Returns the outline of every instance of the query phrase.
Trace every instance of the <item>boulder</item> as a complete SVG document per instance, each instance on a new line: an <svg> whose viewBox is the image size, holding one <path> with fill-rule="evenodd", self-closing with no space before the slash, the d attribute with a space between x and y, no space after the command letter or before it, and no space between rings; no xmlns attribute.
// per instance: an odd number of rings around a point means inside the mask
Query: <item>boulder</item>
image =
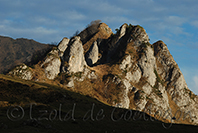
<svg viewBox="0 0 198 133"><path fill-rule="evenodd" d="M19 66L18 66L8 73L8 75L14 76L18 76L19 78L27 80L31 80L33 78L33 74L31 70L27 65L23 64Z"/></svg>
<svg viewBox="0 0 198 133"><path fill-rule="evenodd" d="M69 39L65 37L64 37L58 45L58 48L60 52L59 51L59 56L62 57L64 52L68 46L69 40L71 39Z"/></svg>
<svg viewBox="0 0 198 133"><path fill-rule="evenodd" d="M58 55L59 50L58 49L54 49L50 52L49 52L44 61L41 65L42 68L44 68L45 74L47 78L52 80L60 73L61 61L60 57Z"/></svg>
<svg viewBox="0 0 198 133"><path fill-rule="evenodd" d="M119 39L123 37L124 36L126 32L127 24L123 24L120 28L120 34Z"/></svg>
<svg viewBox="0 0 198 133"><path fill-rule="evenodd" d="M82 44L82 43L79 36L76 36L70 40L68 47L65 52L64 55L64 59L63 72L72 73L72 72L74 73L79 72L83 72L84 69L87 64L84 57L84 50Z"/></svg>
<svg viewBox="0 0 198 133"><path fill-rule="evenodd" d="M85 58L86 56L86 61L89 66L91 66L97 62L98 60L98 50L97 41L95 41L91 46L88 52L87 51Z"/></svg>
<svg viewBox="0 0 198 133"><path fill-rule="evenodd" d="M69 40L71 39L66 38L65 36L58 45L58 49L62 52L64 52L68 46Z"/></svg>

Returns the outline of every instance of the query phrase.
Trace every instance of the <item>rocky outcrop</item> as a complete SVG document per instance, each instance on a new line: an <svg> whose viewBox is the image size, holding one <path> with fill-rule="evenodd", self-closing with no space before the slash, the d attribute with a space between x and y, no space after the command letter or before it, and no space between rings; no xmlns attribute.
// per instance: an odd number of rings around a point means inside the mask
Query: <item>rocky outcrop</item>
<svg viewBox="0 0 198 133"><path fill-rule="evenodd" d="M120 28L120 34L119 39L123 37L125 35L127 28L128 25L127 24L123 24Z"/></svg>
<svg viewBox="0 0 198 133"><path fill-rule="evenodd" d="M122 105L119 107L124 108L125 108L129 109L130 105L130 100L128 96L129 90L132 89L132 86L128 80L124 79L122 80L124 87L123 85L122 95L121 102L118 104Z"/></svg>
<svg viewBox="0 0 198 133"><path fill-rule="evenodd" d="M198 111L196 99L197 96L192 93L189 89L184 78L184 77L177 64L171 55L166 45L161 41L159 41L154 44L155 55L157 60L157 62L159 67L158 67L157 71L162 78L163 79L167 82L167 92L171 97L172 99L183 112L190 112L190 116L193 123L198 123L197 114L198 116Z"/></svg>
<svg viewBox="0 0 198 133"><path fill-rule="evenodd" d="M58 45L58 48L60 52L59 51L59 56L62 57L64 53L64 52L68 46L69 40L71 39L69 39L65 37L65 39L64 37Z"/></svg>
<svg viewBox="0 0 198 133"><path fill-rule="evenodd" d="M129 39L128 38L128 42L132 42L132 40L135 45L135 46L139 47L138 46L142 45L142 43L148 43L149 42L149 38L145 30L145 29L138 25L139 26L131 26L130 24L131 29L132 29L130 33L131 35Z"/></svg>
<svg viewBox="0 0 198 133"><path fill-rule="evenodd" d="M33 78L33 74L31 70L27 65L23 64L19 66L18 66L14 69L8 73L9 75L13 76L17 76L22 79L29 80L31 80Z"/></svg>
<svg viewBox="0 0 198 133"><path fill-rule="evenodd" d="M127 78L130 82L137 83L140 81L141 75L141 71L139 67L137 66L136 66L134 71L130 72L132 71L127 72L126 75L126 80Z"/></svg>
<svg viewBox="0 0 198 133"><path fill-rule="evenodd" d="M79 36L75 36L74 38L70 40L69 45L67 49L64 54L64 61L63 72L71 73L82 72L87 65L84 57L84 50L82 44L82 43Z"/></svg>
<svg viewBox="0 0 198 133"><path fill-rule="evenodd" d="M59 44L58 45L58 46L53 48L47 55L45 59L41 65L42 69L43 68L45 72L45 74L47 78L52 80L55 79L56 76L60 73L62 61L61 61L65 50L67 49L69 40L68 38L63 38Z"/></svg>
<svg viewBox="0 0 198 133"><path fill-rule="evenodd" d="M86 54L85 57L86 57L86 61L89 66L91 66L97 62L98 60L98 48L96 40L91 46L89 50Z"/></svg>
<svg viewBox="0 0 198 133"><path fill-rule="evenodd" d="M146 78L147 78L147 81L151 84L149 85L154 86L156 81L156 76L154 72L154 71L156 67L156 60L154 56L154 52L152 48L148 46L147 46L144 52L145 52L138 62L138 64L142 72L142 76Z"/></svg>
<svg viewBox="0 0 198 133"><path fill-rule="evenodd" d="M156 42L152 46L149 42L149 38L145 30L140 26L127 25L127 24L122 25L115 35L106 24L102 23L101 24L93 25L87 28L78 35L70 39L65 38L59 43L58 47L55 47L42 62L41 66L44 70L45 74L48 79L56 79L56 82L60 82L65 87L80 93L91 96L110 105L122 108L133 109L146 112L160 120L166 120L178 123L183 123L198 124L198 97L190 91L180 70L170 53L166 45L161 41ZM178 115L174 115L179 111L184 115L188 114L188 120L179 120ZM26 73L25 79L30 79L33 78ZM24 71L18 70L15 75L19 72L23 72ZM169 113L170 117L167 117L167 113Z"/></svg>
<svg viewBox="0 0 198 133"><path fill-rule="evenodd" d="M44 69L46 77L49 79L53 79L60 73L61 61L60 57L58 56L59 52L60 51L56 48L54 49L50 52L48 54L46 58L42 64L41 65L42 68Z"/></svg>

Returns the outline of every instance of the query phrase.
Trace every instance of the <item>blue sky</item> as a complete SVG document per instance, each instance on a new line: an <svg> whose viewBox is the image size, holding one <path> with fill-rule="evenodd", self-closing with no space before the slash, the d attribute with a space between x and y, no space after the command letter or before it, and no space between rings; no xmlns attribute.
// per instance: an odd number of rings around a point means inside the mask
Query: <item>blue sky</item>
<svg viewBox="0 0 198 133"><path fill-rule="evenodd" d="M82 31L91 21L99 19L110 27L114 31L124 23L130 23L134 25L139 24L145 28L149 36L152 44L158 40L162 40L167 44L170 51L180 68L184 76L189 87L194 93L198 94L198 14L198 0L63 0L31 0L33 1L25 0L0 0L0 35L7 36L14 38L24 38L33 39L39 42L45 43L58 42L64 37L71 37L77 30Z"/></svg>

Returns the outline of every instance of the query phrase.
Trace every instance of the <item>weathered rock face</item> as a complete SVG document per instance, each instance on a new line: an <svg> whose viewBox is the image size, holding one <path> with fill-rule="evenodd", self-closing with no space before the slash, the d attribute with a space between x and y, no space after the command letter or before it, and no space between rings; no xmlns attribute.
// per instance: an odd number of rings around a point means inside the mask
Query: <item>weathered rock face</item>
<svg viewBox="0 0 198 133"><path fill-rule="evenodd" d="M136 66L136 70L132 72L127 72L126 75L126 79L127 79L132 82L137 83L138 83L141 77L141 72L140 68Z"/></svg>
<svg viewBox="0 0 198 133"><path fill-rule="evenodd" d="M162 79L169 80L169 78L170 70L177 67L177 65L170 53L166 45L167 44L165 44L161 41L156 42L154 45L153 43L155 55L157 61L159 65L162 65L162 67L157 67L157 71L162 77Z"/></svg>
<svg viewBox="0 0 198 133"><path fill-rule="evenodd" d="M64 37L58 45L59 52L59 56L62 57L64 53L64 52L68 46L69 40L71 39L69 39L65 37L65 39Z"/></svg>
<svg viewBox="0 0 198 133"><path fill-rule="evenodd" d="M41 65L41 67L44 69L45 73L45 74L47 78L52 80L55 79L56 76L60 73L62 61L61 60L63 56L65 50L66 50L68 46L69 40L68 38L63 38L59 44L58 43L57 49L55 46L54 49L49 52L44 61Z"/></svg>
<svg viewBox="0 0 198 133"><path fill-rule="evenodd" d="M143 28L139 26L135 26L132 28L131 35L132 35L128 40L128 42L132 42L133 41L135 45L135 46L139 46L143 44L141 43L148 43L149 42L149 38L144 28Z"/></svg>
<svg viewBox="0 0 198 133"><path fill-rule="evenodd" d="M127 24L123 24L120 28L120 34L119 39L124 36L126 32Z"/></svg>
<svg viewBox="0 0 198 133"><path fill-rule="evenodd" d="M126 108L128 109L130 106L130 100L128 96L129 90L132 89L132 86L128 80L124 79L123 81L122 79L123 84L124 84L122 93L121 104L120 102L121 106L119 107Z"/></svg>
<svg viewBox="0 0 198 133"><path fill-rule="evenodd" d="M86 54L85 57L86 55L86 61L89 66L91 66L97 62L98 60L98 48L96 40L92 45L89 50Z"/></svg>
<svg viewBox="0 0 198 133"><path fill-rule="evenodd" d="M53 49L47 56L45 60L41 65L42 68L44 68L45 74L48 79L54 79L60 72L61 60L58 55L59 50L57 49Z"/></svg>
<svg viewBox="0 0 198 133"><path fill-rule="evenodd" d="M198 123L198 117L197 119L198 111L196 99L197 96L195 95L189 90L184 78L184 77L179 68L177 64L174 60L169 51L167 47L162 41L159 41L154 44L155 55L157 60L158 65L162 67L158 67L157 71L162 78L163 79L168 82L167 91L167 92L171 97L172 99L180 109L182 111L188 113L186 112L190 111L190 116L193 123Z"/></svg>
<svg viewBox="0 0 198 133"><path fill-rule="evenodd" d="M127 68L131 67L132 64L131 57L129 54L125 59L124 58L122 62L119 66L119 68L122 70L129 69Z"/></svg>
<svg viewBox="0 0 198 133"><path fill-rule="evenodd" d="M156 61L154 60L156 60L154 56L154 52L152 48L151 47L147 47L145 50L145 53L138 62L138 64L142 72L142 76L148 79L146 80L151 84L149 85L154 86L156 81L156 76L154 72L156 65Z"/></svg>
<svg viewBox="0 0 198 133"><path fill-rule="evenodd" d="M65 39L64 37L58 45L58 49L62 52L64 52L68 46L69 40L71 39L69 39L65 37Z"/></svg>
<svg viewBox="0 0 198 133"><path fill-rule="evenodd" d="M65 63L64 61L63 71L70 73L82 72L87 65L85 61L84 54L84 50L82 44L82 43L79 36L75 36L74 38L70 40L68 48L65 52L64 55L64 59Z"/></svg>
<svg viewBox="0 0 198 133"><path fill-rule="evenodd" d="M133 26L125 28L125 25L120 28L120 36L118 36L117 39L113 38L115 43L110 51L108 51L108 55L115 56L113 52L117 51L116 49L122 48L121 45L123 45L124 40L122 39L127 39L127 43L128 43L134 47L136 51L131 52L123 58L118 68L123 72L120 76L125 76L125 78L119 83L123 84L123 90L120 94L121 99L117 104L113 103L113 105L120 107L137 109L141 111L149 110L153 115L158 111L162 111L162 115L164 115L169 111L173 117L177 111L171 111L179 108L179 111L181 111L185 114L187 110L191 112L190 117L194 124L198 124L197 121L197 115L198 110L197 106L196 97L188 88L185 81L183 76L176 63L172 57L166 45L162 41L158 42L153 45L149 44L149 40L148 36L143 28L139 26ZM131 34L128 39L126 33L130 33ZM131 87L132 88L136 88L136 91L132 91ZM167 119L166 116L161 116L165 119ZM176 105L169 105L172 104L173 101ZM171 121L173 120L170 118L168 119ZM129 95L132 93L132 96ZM133 106L131 105L133 102ZM172 107L175 106L175 108Z"/></svg>
<svg viewBox="0 0 198 133"><path fill-rule="evenodd" d="M13 76L17 76L22 79L29 80L30 80L34 77L32 76L33 74L31 70L27 65L23 64L19 66L18 66L13 70L8 73L8 74Z"/></svg>

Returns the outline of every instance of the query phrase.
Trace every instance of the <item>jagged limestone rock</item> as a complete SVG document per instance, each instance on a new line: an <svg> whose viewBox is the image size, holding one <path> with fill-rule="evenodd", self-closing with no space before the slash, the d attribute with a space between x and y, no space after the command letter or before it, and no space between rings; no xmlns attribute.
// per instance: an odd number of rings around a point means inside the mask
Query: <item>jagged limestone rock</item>
<svg viewBox="0 0 198 133"><path fill-rule="evenodd" d="M135 94L135 100L134 98L135 101L136 109L140 111L144 111L143 110L145 107L147 102L146 98L146 94L145 94L140 90L138 90Z"/></svg>
<svg viewBox="0 0 198 133"><path fill-rule="evenodd" d="M42 68L44 68L45 74L47 78L52 80L60 73L61 63L62 63L61 60L62 57L64 52L68 46L69 39L67 38L63 38L57 47L54 47L53 50L50 51L46 57L44 61L41 65Z"/></svg>
<svg viewBox="0 0 198 133"><path fill-rule="evenodd" d="M183 75L179 75L181 76L177 79L176 80L175 82L171 82L171 85L174 87L171 87L168 91L169 94L171 94L173 100L176 101L177 105L180 107L186 106L187 105L191 102L191 98L189 96L187 92L186 94L185 88L187 91L187 87L188 88L184 79Z"/></svg>
<svg viewBox="0 0 198 133"><path fill-rule="evenodd" d="M59 74L60 70L60 68L61 62L59 58L55 58L51 57L47 59L50 60L45 62L46 63L50 63L48 64L47 65L45 68L44 67L46 76L48 79L53 79Z"/></svg>
<svg viewBox="0 0 198 133"><path fill-rule="evenodd" d="M148 43L149 42L149 38L144 28L143 28L139 26L135 26L132 31L131 33L132 35L128 40L128 42L130 42L134 41L134 45L138 47L141 45L143 44L141 43Z"/></svg>
<svg viewBox="0 0 198 133"><path fill-rule="evenodd" d="M121 101L120 105L122 105L119 107L124 108L128 109L129 108L130 100L128 96L128 93L131 88L132 90L132 85L130 84L128 80L124 79L122 80L124 81L122 81L124 85L123 92L122 90L123 99L122 97Z"/></svg>
<svg viewBox="0 0 198 133"><path fill-rule="evenodd" d="M120 34L119 39L123 37L124 36L126 32L127 24L123 24L120 28Z"/></svg>
<svg viewBox="0 0 198 133"><path fill-rule="evenodd" d="M17 76L22 79L29 80L31 80L33 78L33 74L29 67L27 65L23 64L19 66L18 66L13 70L8 73L10 75Z"/></svg>
<svg viewBox="0 0 198 133"><path fill-rule="evenodd" d="M152 88L147 82L142 88L142 89L147 96L150 95L151 91L152 93Z"/></svg>
<svg viewBox="0 0 198 133"><path fill-rule="evenodd" d="M150 86L154 86L155 84L156 78L156 74L155 76L154 70L156 67L156 60L154 56L154 52L152 48L149 46L148 45L145 51L145 53L138 62L138 64L142 72L143 77L147 78L147 81L152 85Z"/></svg>
<svg viewBox="0 0 198 133"><path fill-rule="evenodd" d="M160 84L159 83L159 88L156 88L162 93L159 93L153 92L153 88L147 83L142 87L142 90L137 91L135 94L135 95L140 97L139 100L135 99L136 108L141 111L148 112L153 115L159 111L162 118L166 119L166 117L165 113L170 109L168 96L166 91L165 87L164 87ZM152 103L149 103L148 100L152 101Z"/></svg>
<svg viewBox="0 0 198 133"><path fill-rule="evenodd" d="M48 53L43 62L41 65L42 68L44 69L46 77L51 80L53 80L60 72L62 62L61 60L64 52L68 46L69 39L67 38L63 38L60 43L59 43L57 47L55 47Z"/></svg>
<svg viewBox="0 0 198 133"><path fill-rule="evenodd" d="M84 50L82 44L82 43L79 36L75 36L74 38L70 40L69 45L64 54L64 61L63 72L71 73L82 72L87 65L84 57Z"/></svg>
<svg viewBox="0 0 198 133"><path fill-rule="evenodd" d="M42 68L44 69L46 77L49 79L53 80L60 72L61 60L58 55L59 50L55 48L56 49L54 49L48 53L48 54L44 61L41 65Z"/></svg>
<svg viewBox="0 0 198 133"><path fill-rule="evenodd" d="M95 41L91 46L88 52L87 51L85 58L86 56L86 61L89 66L91 66L97 62L98 60L98 50L97 41Z"/></svg>
<svg viewBox="0 0 198 133"><path fill-rule="evenodd" d="M158 96L153 97L153 96L150 97L154 100L153 104L156 106L157 106L158 109L162 109L164 112L168 110L170 108L169 105L169 101L168 97L167 92L164 86L161 85L161 83L158 83L159 87L157 88L158 92L156 94L156 92L154 93Z"/></svg>
<svg viewBox="0 0 198 133"><path fill-rule="evenodd" d="M148 105L150 108L150 113L154 115L155 114L158 112L160 112L161 117L165 119L171 120L173 118L171 117L167 118L167 114L165 113L172 113L170 109L171 109L169 105L169 101L167 92L164 86L162 86L159 82L159 87L156 89L159 90L156 94L156 92L152 92L149 96L150 100L151 98L153 102L151 103L153 104Z"/></svg>
<svg viewBox="0 0 198 133"><path fill-rule="evenodd" d="M129 54L121 63L119 66L119 67L121 70L125 70L131 67L132 66L132 62L131 57Z"/></svg>
<svg viewBox="0 0 198 133"><path fill-rule="evenodd" d="M64 53L64 52L68 46L69 40L71 39L66 38L65 36L58 45L58 48L60 52L59 51L59 56L62 57Z"/></svg>
<svg viewBox="0 0 198 133"><path fill-rule="evenodd" d="M118 97L117 102L114 101L113 103L109 103L113 106L121 108L128 108L129 106L129 101L130 103L129 98L127 101L128 88L126 87L128 84L125 86L122 80L122 78L121 80L118 76L110 74L105 76L107 76L107 77L105 84L105 90L107 90L111 88L112 90L111 86L108 86L113 83L114 84L116 85L117 90L118 90L122 91L118 93L120 93L120 95ZM120 90L120 88L125 88L123 89ZM115 89L114 87L113 89ZM121 100L118 100L119 99Z"/></svg>
<svg viewBox="0 0 198 133"><path fill-rule="evenodd" d="M136 70L131 72L132 71L127 72L126 75L126 79L127 79L132 82L134 83L138 83L141 77L142 76L141 71L139 67L138 66Z"/></svg>
<svg viewBox="0 0 198 133"><path fill-rule="evenodd" d="M161 41L156 42L154 45L153 43L155 54L156 60L161 66L157 68L157 71L160 76L161 74L162 79L169 80L169 73L170 75L172 70L175 67L177 67L177 63L174 60L167 47L166 44L165 44Z"/></svg>
<svg viewBox="0 0 198 133"><path fill-rule="evenodd" d="M175 62L168 49L166 45L161 41L160 41L156 43L155 42L154 47L155 53L157 61L157 63L158 61L161 65L160 69L158 69L159 74L162 75L162 79L163 78L167 81L168 81L169 86L173 86L168 90L169 93L176 102L177 100L177 105L180 107L187 105L190 101L190 98L185 96L185 92L184 88L188 88L183 75L178 67L176 62ZM179 97L175 97L176 93L178 96Z"/></svg>
<svg viewBox="0 0 198 133"><path fill-rule="evenodd" d="M71 39L66 38L65 36L58 45L58 49L62 52L64 52L68 46L69 40Z"/></svg>
<svg viewBox="0 0 198 133"><path fill-rule="evenodd" d="M159 66L157 69L158 74L166 81L167 81L168 86L169 84L167 91L173 100L183 113L190 111L190 116L193 121L191 122L198 125L198 120L197 115L198 109L197 104L194 100L193 98L194 96L193 94L188 88L183 75L180 70L177 64L170 53L166 45L161 41L159 41L154 44L154 48L156 60L159 65Z"/></svg>
<svg viewBox="0 0 198 133"><path fill-rule="evenodd" d="M166 45L161 41L157 42L153 45L149 44L149 40L148 36L143 28L139 26L135 26L123 24L120 28L120 33L111 36L107 33L113 33L105 24L100 24L98 30L102 30L102 32L93 32L97 35L87 37L85 36L83 40L88 44L86 48L78 36L75 37L70 40L66 38L62 40L56 50L52 50L45 59L42 65L45 71L46 76L50 79L54 79L60 71L69 73L71 77L68 78L65 86L74 88L77 83L81 82L82 85L85 82L91 85L93 82L96 87L97 83L101 83L98 88L102 91L97 93L97 88L92 88L97 95L102 98L103 101L113 106L124 108L132 108L140 111L144 111L150 106L150 112L153 116L158 111L162 111L162 116L165 120L167 116L163 116L166 111L170 110L174 111L169 113L174 116L173 112L177 109L183 113L190 112L190 119L193 120L191 124L198 124L198 96L196 96L190 91L180 70L170 53ZM17 70L15 75L21 73L26 75L25 79L31 79L29 75L21 70ZM97 37L106 36L106 38L101 39L98 45L95 41L99 38ZM83 46L87 52L85 62ZM98 55L100 53L102 62L98 61ZM89 65L94 67L91 68L87 66L86 60ZM100 65L93 65L96 61ZM87 61L88 58L90 58L90 62ZM25 67L19 69L27 69ZM100 49L97 48L99 45ZM102 60L104 56L104 61ZM92 43L92 46L89 48ZM116 60L112 59L116 58Z"/></svg>

